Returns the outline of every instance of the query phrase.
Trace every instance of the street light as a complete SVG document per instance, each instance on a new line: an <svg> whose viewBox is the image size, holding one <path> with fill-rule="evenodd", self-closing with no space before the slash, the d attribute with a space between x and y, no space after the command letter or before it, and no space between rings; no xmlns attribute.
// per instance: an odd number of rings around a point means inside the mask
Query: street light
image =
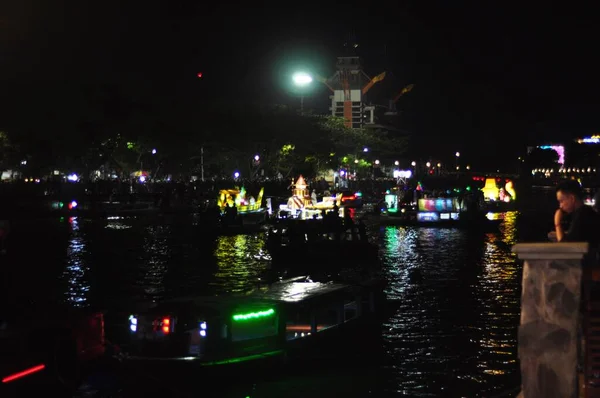
<svg viewBox="0 0 600 398"><path fill-rule="evenodd" d="M293 80L296 85L301 87L305 86L309 84L313 81L312 77L308 74L303 72L298 72L293 75Z"/></svg>
<svg viewBox="0 0 600 398"><path fill-rule="evenodd" d="M304 72L296 72L292 77L292 79L295 85L300 88L303 88L307 86L312 83L313 79L310 75ZM304 94L301 91L300 101L301 99L300 108L301 113L303 113Z"/></svg>

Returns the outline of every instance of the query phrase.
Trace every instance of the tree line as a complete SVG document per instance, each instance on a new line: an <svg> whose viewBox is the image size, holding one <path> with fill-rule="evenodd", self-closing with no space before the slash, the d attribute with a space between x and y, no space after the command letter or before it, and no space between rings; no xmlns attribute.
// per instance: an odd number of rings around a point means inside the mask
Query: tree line
<svg viewBox="0 0 600 398"><path fill-rule="evenodd" d="M68 134L56 134L43 129L36 130L15 128L0 132L0 170L22 170L25 174L40 176L51 174L53 170L84 174L103 167L124 175L140 169L148 170L154 175L199 175L203 166L206 177L228 178L236 171L244 178L301 175L312 176L323 170L347 166L369 168L376 157L382 161L396 159L406 151L407 137L393 134L381 129L350 129L345 127L343 119L306 112L302 114L283 105L242 104L244 105L212 106L197 110L180 110L181 120L171 114L171 123L150 112L133 112L118 122L107 123L97 115L95 122L82 123ZM362 151L365 147L369 148L369 156Z"/></svg>

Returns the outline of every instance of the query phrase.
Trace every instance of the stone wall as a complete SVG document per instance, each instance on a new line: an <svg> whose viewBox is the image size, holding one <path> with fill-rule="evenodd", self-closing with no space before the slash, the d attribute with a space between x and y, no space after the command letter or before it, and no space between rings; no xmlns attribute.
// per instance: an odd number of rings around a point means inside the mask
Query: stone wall
<svg viewBox="0 0 600 398"><path fill-rule="evenodd" d="M512 250L524 261L522 286L521 319L519 331L518 353L520 361L522 384L521 396L525 398L571 398L576 396L577 388L577 331L579 319L581 268L581 261L588 248L587 243L533 243L515 245Z"/></svg>

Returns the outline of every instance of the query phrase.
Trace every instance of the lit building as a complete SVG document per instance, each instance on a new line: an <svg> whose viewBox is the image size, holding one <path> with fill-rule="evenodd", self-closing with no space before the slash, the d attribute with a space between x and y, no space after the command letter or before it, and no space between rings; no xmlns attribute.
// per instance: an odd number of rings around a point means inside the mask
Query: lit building
<svg viewBox="0 0 600 398"><path fill-rule="evenodd" d="M367 105L365 98L366 94L375 83L382 81L385 77L385 71L371 79L363 70L361 59L357 56L337 57L337 70L331 77L327 78L317 77L319 81L325 84L332 92L330 109L333 116L343 117L347 127L358 129L366 125L375 123L374 116L375 107Z"/></svg>

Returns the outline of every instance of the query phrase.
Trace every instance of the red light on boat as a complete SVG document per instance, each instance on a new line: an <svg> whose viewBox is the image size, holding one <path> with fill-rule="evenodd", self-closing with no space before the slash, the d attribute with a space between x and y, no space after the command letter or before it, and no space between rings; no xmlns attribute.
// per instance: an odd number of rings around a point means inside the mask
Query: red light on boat
<svg viewBox="0 0 600 398"><path fill-rule="evenodd" d="M41 364L14 374L13 374L2 379L2 383L7 383L21 378L40 371L44 369L45 369L45 365Z"/></svg>
<svg viewBox="0 0 600 398"><path fill-rule="evenodd" d="M203 74L202 72L198 72L197 75L198 78L202 78Z"/></svg>

